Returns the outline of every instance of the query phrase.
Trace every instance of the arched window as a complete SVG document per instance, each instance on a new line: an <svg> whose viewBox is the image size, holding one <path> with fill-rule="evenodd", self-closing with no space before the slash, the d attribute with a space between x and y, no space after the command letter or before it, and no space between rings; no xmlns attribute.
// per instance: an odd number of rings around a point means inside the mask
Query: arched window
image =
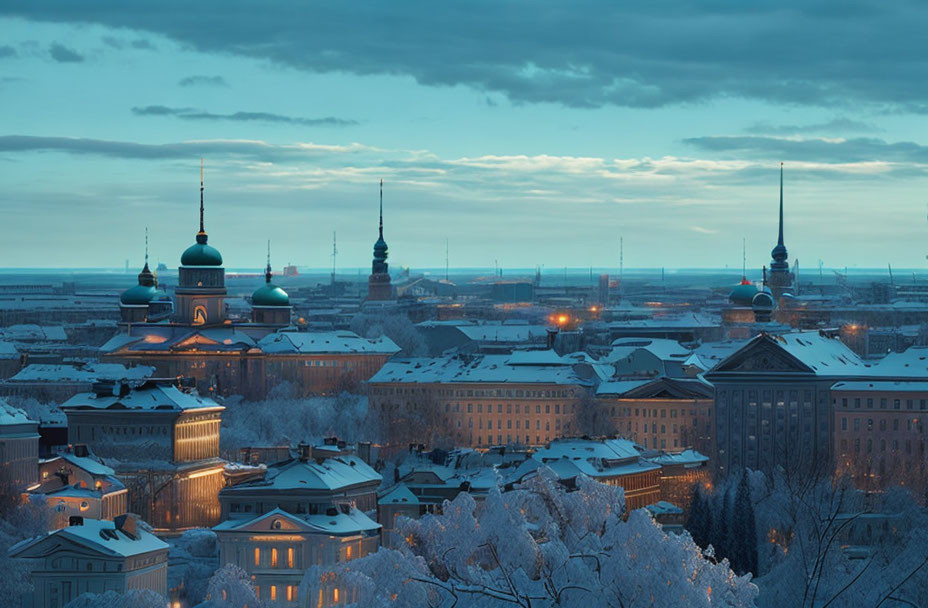
<svg viewBox="0 0 928 608"><path fill-rule="evenodd" d="M205 306L201 305L197 305L194 309L193 318L193 325L204 325L207 321L207 311Z"/></svg>

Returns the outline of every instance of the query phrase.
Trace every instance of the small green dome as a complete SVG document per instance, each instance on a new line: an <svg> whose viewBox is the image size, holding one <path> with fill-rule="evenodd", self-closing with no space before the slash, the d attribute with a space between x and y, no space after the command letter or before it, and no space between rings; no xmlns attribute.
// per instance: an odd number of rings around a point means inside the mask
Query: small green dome
<svg viewBox="0 0 928 608"><path fill-rule="evenodd" d="M158 292L157 288L153 285L143 285L139 284L122 293L120 297L120 303L124 305L146 305L153 300Z"/></svg>
<svg viewBox="0 0 928 608"><path fill-rule="evenodd" d="M737 306L751 306L753 298L758 292L758 288L752 283L743 282L737 286L729 293L729 301Z"/></svg>
<svg viewBox="0 0 928 608"><path fill-rule="evenodd" d="M198 234L197 242L185 250L181 258L181 264L184 266L221 266L223 262L222 257L219 251L213 247L207 244L205 238L202 240Z"/></svg>
<svg viewBox="0 0 928 608"><path fill-rule="evenodd" d="M289 296L284 290L272 283L267 283L254 292L252 298L252 302L253 306L290 306Z"/></svg>

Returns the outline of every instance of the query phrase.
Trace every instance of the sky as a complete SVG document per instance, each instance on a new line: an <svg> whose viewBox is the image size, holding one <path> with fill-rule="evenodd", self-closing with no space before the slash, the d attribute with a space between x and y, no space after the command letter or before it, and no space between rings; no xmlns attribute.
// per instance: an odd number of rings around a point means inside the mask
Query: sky
<svg viewBox="0 0 928 608"><path fill-rule="evenodd" d="M330 267L333 231L337 234L338 268L368 267L377 233L378 181L384 180L385 235L394 267L444 267L447 243L451 267L617 267L622 238L625 268L740 268L745 241L747 265L758 275L776 241L780 162L784 162L786 246L801 266L926 268L928 225L928 4L921 2L663 0L633 3L614 0L433 2L98 2L0 0L0 267L139 267L148 226L152 258L174 267L197 231L200 158L205 159L206 229L229 268L260 268L271 239L274 266Z"/></svg>

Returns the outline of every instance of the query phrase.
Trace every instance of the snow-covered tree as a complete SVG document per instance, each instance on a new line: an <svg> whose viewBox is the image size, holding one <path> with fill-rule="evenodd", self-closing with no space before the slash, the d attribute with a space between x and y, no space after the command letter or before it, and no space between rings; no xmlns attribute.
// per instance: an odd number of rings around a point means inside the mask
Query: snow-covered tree
<svg viewBox="0 0 928 608"><path fill-rule="evenodd" d="M455 606L459 608L507 606L620 606L628 608L650 606L753 606L757 591L749 576L737 577L726 564L708 559L688 535L677 536L665 534L644 509L625 514L623 491L580 477L575 491L566 491L552 472L543 467L538 474L510 492L494 488L480 505L466 492L444 505L442 515L428 515L418 520L400 519L398 529L407 540L407 546L329 568L308 570L299 594L306 606L316 606L320 597L330 602L338 589L340 600L359 606Z"/></svg>
<svg viewBox="0 0 928 608"><path fill-rule="evenodd" d="M217 538L213 531L205 529L192 529L184 532L180 537L167 539L170 547L168 562L168 588L178 588L178 597L185 601L186 605L195 606L205 599L210 578L219 567Z"/></svg>
<svg viewBox="0 0 928 608"><path fill-rule="evenodd" d="M167 598L151 590L140 590L134 589L122 594L112 591L108 591L102 594L84 593L65 605L65 608L165 608L168 603Z"/></svg>
<svg viewBox="0 0 928 608"><path fill-rule="evenodd" d="M364 338L375 339L385 335L398 345L402 350L400 354L407 357L414 356L422 356L426 354L427 350L425 339L406 315L393 313L371 314L358 314L351 320L350 329Z"/></svg>
<svg viewBox="0 0 928 608"><path fill-rule="evenodd" d="M209 581L206 598L203 608L258 608L262 606L256 595L255 590L247 573L235 565L227 564L215 572Z"/></svg>
<svg viewBox="0 0 928 608"><path fill-rule="evenodd" d="M745 469L742 473L734 498L732 519L728 536L728 556L734 570L741 573L749 572L757 574L757 533L753 503L748 478L748 473Z"/></svg>

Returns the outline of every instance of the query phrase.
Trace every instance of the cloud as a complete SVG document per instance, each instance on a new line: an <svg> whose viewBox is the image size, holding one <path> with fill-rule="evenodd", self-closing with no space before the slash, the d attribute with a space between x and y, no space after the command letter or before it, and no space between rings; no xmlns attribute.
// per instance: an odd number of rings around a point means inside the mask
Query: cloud
<svg viewBox="0 0 928 608"><path fill-rule="evenodd" d="M51 57L56 61L60 63L76 63L83 62L84 58L82 55L75 51L58 43L55 43L50 46L49 51Z"/></svg>
<svg viewBox="0 0 928 608"><path fill-rule="evenodd" d="M181 79L177 84L182 87L199 86L225 87L229 85L222 76L193 75Z"/></svg>
<svg viewBox="0 0 928 608"><path fill-rule="evenodd" d="M12 57L17 55L16 50L12 46L6 45L2 45L4 46L0 46L0 58Z"/></svg>
<svg viewBox="0 0 928 608"><path fill-rule="evenodd" d="M579 0L568 5L554 2L478 0L472 3L452 4L415 0L398 4L369 0L356 3L317 3L294 11L290 3L280 0L263 3L259 19L250 4L184 3L174 0L155 5L98 0L76 3L69 0L5 3L0 14L54 22L93 23L156 33L201 51L253 57L305 71L408 76L429 87L462 85L505 96L517 103L551 102L574 107L626 106L657 107L733 97L799 105L856 109L862 106L912 112L928 112L928 56L924 52L924 31L928 30L928 4L914 0L881 3L852 0L837 10L827 0L790 0L746 6L736 2L694 3L686 0L646 3Z"/></svg>
<svg viewBox="0 0 928 608"><path fill-rule="evenodd" d="M928 147L912 142L895 142L891 143L879 138L811 138L755 136L708 136L683 139L684 142L701 150L735 155L739 157L764 158L832 163L870 163L875 162L928 163Z"/></svg>
<svg viewBox="0 0 928 608"><path fill-rule="evenodd" d="M867 133L875 133L884 130L874 124L843 117L839 117L826 122L797 125L777 125L765 122L757 122L744 130L751 133L777 135L820 134Z"/></svg>
<svg viewBox="0 0 928 608"><path fill-rule="evenodd" d="M718 230L705 228L700 226L690 226L690 230L697 233L702 234L710 235L718 233Z"/></svg>
<svg viewBox="0 0 928 608"><path fill-rule="evenodd" d="M184 120L201 121L261 122L309 126L332 126L337 127L356 126L358 121L334 117L312 118L295 117L265 112L247 112L241 111L230 114L219 114L196 110L191 108L174 108L161 105L153 105L142 107L132 107L132 113L139 116L173 116Z"/></svg>

